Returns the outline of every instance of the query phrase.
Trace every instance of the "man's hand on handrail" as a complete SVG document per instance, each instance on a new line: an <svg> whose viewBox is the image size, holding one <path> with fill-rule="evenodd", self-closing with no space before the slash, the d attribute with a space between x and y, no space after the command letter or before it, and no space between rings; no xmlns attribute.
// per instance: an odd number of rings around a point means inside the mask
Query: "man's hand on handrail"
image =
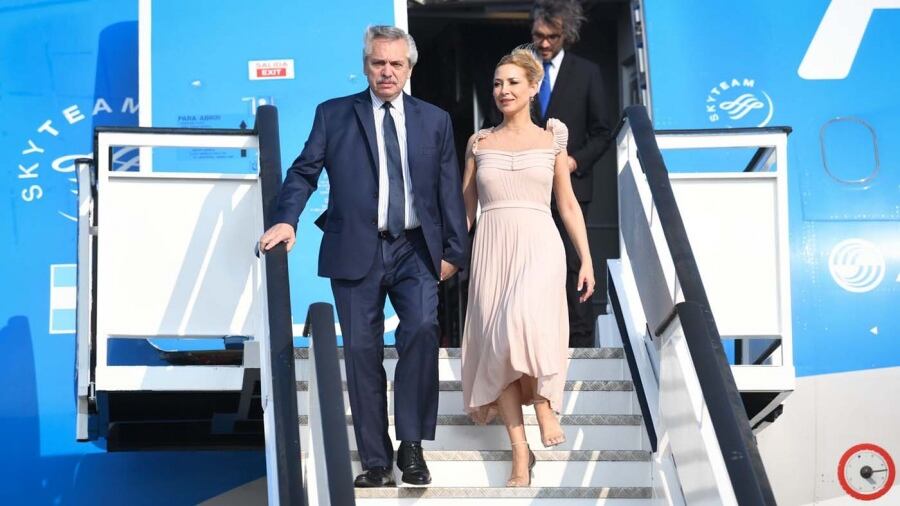
<svg viewBox="0 0 900 506"><path fill-rule="evenodd" d="M259 243L261 252L265 253L279 243L285 243L288 252L292 249L296 241L296 236L294 228L290 225L286 223L278 223L269 228L261 237Z"/></svg>

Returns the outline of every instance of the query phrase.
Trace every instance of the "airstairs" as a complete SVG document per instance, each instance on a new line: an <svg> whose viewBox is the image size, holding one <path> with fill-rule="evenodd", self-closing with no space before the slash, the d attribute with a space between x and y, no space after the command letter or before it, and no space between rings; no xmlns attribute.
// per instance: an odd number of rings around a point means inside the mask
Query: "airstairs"
<svg viewBox="0 0 900 506"><path fill-rule="evenodd" d="M353 490L351 477L360 471L346 389L342 350L336 346L334 313L329 304L313 304L303 330L310 347L293 349L282 337L275 349L273 314L273 256L259 257L243 246L233 248L252 267L240 286L252 286L249 306L258 327L203 329L206 336L245 336L230 350L166 356L169 365L157 371L130 371L110 380L110 366L101 367L100 340L114 336L147 337L147 329L122 329L102 324L103 297L94 302L89 354L79 346L79 405L88 416L80 417L80 438L111 437L112 422L102 417L115 392L165 391L173 399L195 395L201 384L231 398L231 409L214 413L206 427L239 427L237 406L254 406L255 419L243 428L258 431L253 442L234 435L234 446L266 445L269 478L258 483L252 503L341 505L470 504L510 505L775 504L753 435L777 418L782 400L793 390L787 232L786 129L654 132L643 107L631 107L617 132L621 258L609 261L611 314L599 317L596 348L571 350L561 421L568 441L553 449L543 449L532 408L526 408L525 429L537 458L533 483L527 488L505 488L511 454L503 425L476 426L463 414L459 349L440 349L440 401L436 440L423 443L434 482L429 486ZM236 226L248 228L251 243L263 227L267 184L278 184L261 169L260 175L237 180L256 181L254 221ZM87 220L86 236L94 241L95 268L103 264L105 222ZM181 320L154 335L197 337L198 330ZM389 415L396 349L386 348L384 365L388 379ZM207 504L247 504L245 492L213 498ZM201 441L205 447L227 447L221 430ZM689 160L687 170L668 172L665 166L682 158ZM700 153L715 152L706 168L692 167ZM204 368L178 377L162 379L180 367ZM93 197L110 189L98 176ZM272 377L290 378L290 401L286 400L287 382L272 382ZM197 360L216 360L233 365L196 365ZM212 220L210 227L226 227L232 219ZM94 288L97 295L109 289L108 279ZM176 438L165 447L193 446ZM81 390L83 372L88 386Z"/></svg>
<svg viewBox="0 0 900 506"><path fill-rule="evenodd" d="M572 349L561 420L568 442L554 449L542 449L533 410L526 407L525 428L538 460L531 488L505 488L511 454L503 425L475 426L463 413L458 349L440 349L440 402L436 441L423 443L433 478L431 486L355 490L355 503L376 505L523 504L608 505L671 504L681 505L774 504L774 498L752 434L776 419L781 403L793 388L787 231L786 142L789 128L654 132L644 107L629 108L617 134L621 258L609 261L611 314L598 318L597 348ZM301 439L305 448L330 447L322 438L321 426L349 441L350 461L337 468L342 478L360 472L345 391L341 416L334 415L327 423L314 415L321 403L310 386L315 380L309 360L314 348L296 350ZM336 501L321 486L316 494L310 486L311 504L349 504L347 495ZM688 170L668 173L663 153L688 160ZM395 349L385 350L385 371L391 379L396 362ZM304 458L305 469L318 468L315 449ZM317 482L326 484L332 475L318 471ZM332 319L325 318L320 328L330 332ZM702 171L695 159L708 160Z"/></svg>
<svg viewBox="0 0 900 506"><path fill-rule="evenodd" d="M561 422L567 437L566 443L551 450L542 449L533 409L525 408L526 433L538 460L531 488L511 489L504 486L508 478L511 454L505 429L500 422L485 426L474 425L463 412L459 348L441 349L439 357L440 377L440 400L436 440L422 443L433 479L431 486L356 490L356 504L452 504L464 499L475 504L517 505L562 500L573 506L592 504L614 505L651 504L651 454L625 361L623 350L619 348L570 349L569 380L566 384L564 406ZM305 403L310 396L305 379L298 381L298 403L300 407L301 441L310 441L310 418L303 415ZM361 471L352 432L352 421L347 410L343 423L350 445L352 471L357 473ZM296 350L298 378L309 377L308 351ZM388 348L385 352L385 369L390 379L397 360L396 350ZM349 405L344 391L344 406ZM391 417L391 435L393 439L393 421ZM319 504L329 504L324 497ZM312 464L306 459L307 470Z"/></svg>

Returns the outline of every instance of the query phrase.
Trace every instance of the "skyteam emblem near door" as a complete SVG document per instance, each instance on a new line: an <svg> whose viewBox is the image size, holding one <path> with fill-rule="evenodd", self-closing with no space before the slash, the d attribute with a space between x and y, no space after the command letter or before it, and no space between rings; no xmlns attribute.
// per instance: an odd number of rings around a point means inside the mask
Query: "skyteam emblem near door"
<svg viewBox="0 0 900 506"><path fill-rule="evenodd" d="M720 127L763 127L770 123L774 113L774 107L772 99L764 90L757 88L755 79L743 78L733 78L729 80L723 80L711 88L707 94L705 110L709 122Z"/></svg>

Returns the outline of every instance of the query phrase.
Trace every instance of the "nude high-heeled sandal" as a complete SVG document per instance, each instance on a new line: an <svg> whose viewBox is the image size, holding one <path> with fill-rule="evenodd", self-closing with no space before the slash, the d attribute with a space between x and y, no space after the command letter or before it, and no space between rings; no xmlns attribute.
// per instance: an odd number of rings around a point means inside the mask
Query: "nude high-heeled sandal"
<svg viewBox="0 0 900 506"><path fill-rule="evenodd" d="M534 453L529 448L527 441L520 441L511 443L511 446L515 446L524 444L528 450L529 454L529 460L527 480L520 476L511 476L507 483L507 487L530 487L534 474L533 470L536 463L536 459Z"/></svg>

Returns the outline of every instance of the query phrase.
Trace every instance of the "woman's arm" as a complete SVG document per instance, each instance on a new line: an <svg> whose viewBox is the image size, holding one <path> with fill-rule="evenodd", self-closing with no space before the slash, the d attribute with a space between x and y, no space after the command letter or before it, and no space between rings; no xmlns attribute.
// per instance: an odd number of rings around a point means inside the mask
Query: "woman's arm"
<svg viewBox="0 0 900 506"><path fill-rule="evenodd" d="M478 199L476 182L475 177L476 170L475 157L473 151L473 147L477 133L472 135L468 141L464 161L464 172L462 189L467 219L468 230L471 230L475 222Z"/></svg>
<svg viewBox="0 0 900 506"><path fill-rule="evenodd" d="M587 301L593 292L595 284L592 261L589 249L584 217L571 185L570 173L568 169L568 154L564 148L557 155L554 170L554 192L559 213L567 232L575 247L581 261L581 266L577 285L577 289L584 292L579 298L581 302Z"/></svg>

